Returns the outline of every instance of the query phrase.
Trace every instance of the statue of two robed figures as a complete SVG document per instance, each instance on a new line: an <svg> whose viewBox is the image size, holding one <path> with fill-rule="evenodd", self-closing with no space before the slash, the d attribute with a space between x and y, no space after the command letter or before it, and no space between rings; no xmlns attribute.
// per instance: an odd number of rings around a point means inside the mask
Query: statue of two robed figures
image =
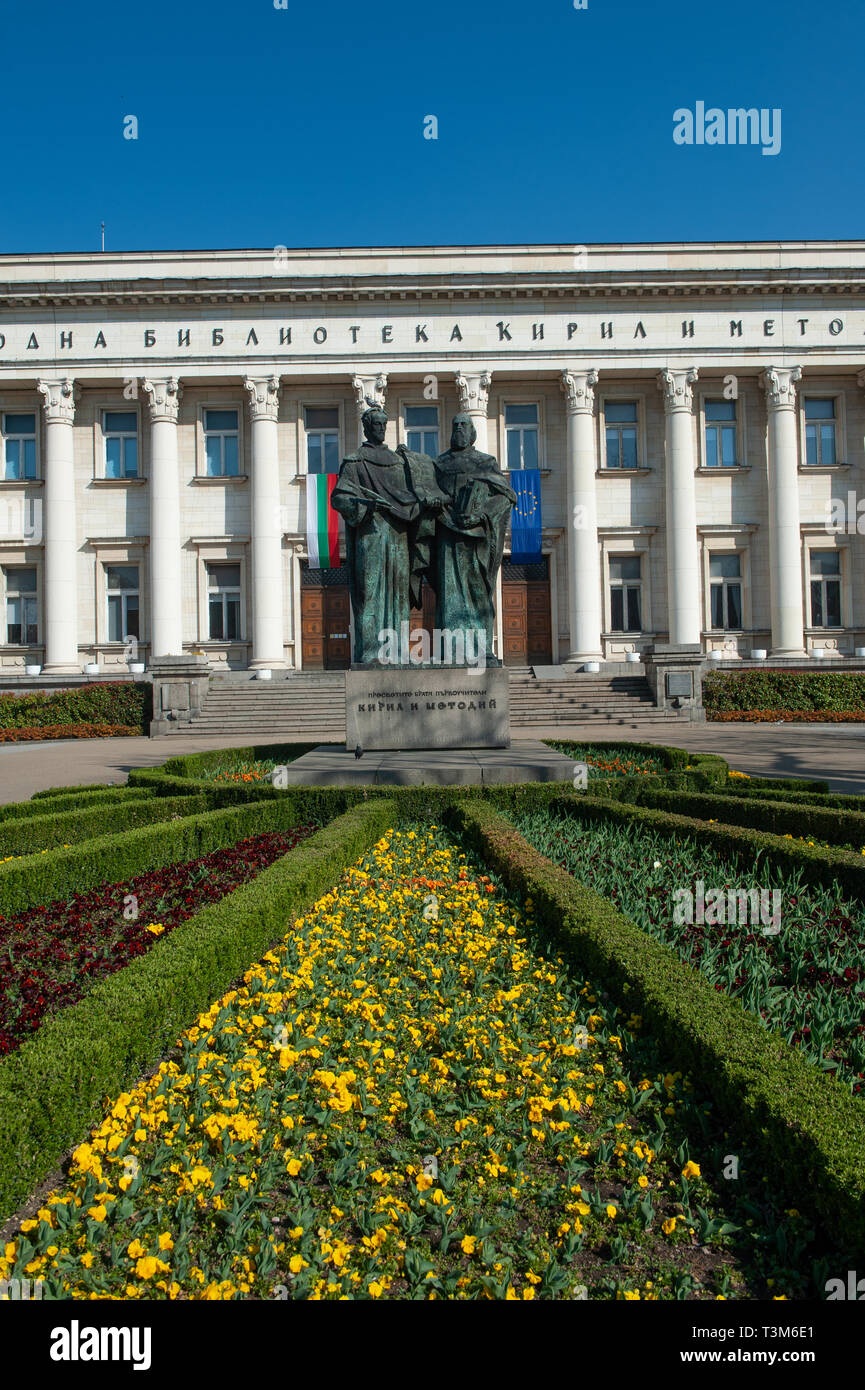
<svg viewBox="0 0 865 1390"><path fill-rule="evenodd" d="M436 595L435 637L431 655L436 662L500 665L492 653L495 590L509 515L517 499L494 457L475 450L476 430L468 414L455 415L449 449L435 459L400 446L392 451L384 442L388 415L373 402L361 417L365 440L356 453L344 459L331 501L346 523L346 547L355 634L353 664L358 666L405 665L429 658L408 640L410 608L420 608L423 580L430 584Z"/></svg>

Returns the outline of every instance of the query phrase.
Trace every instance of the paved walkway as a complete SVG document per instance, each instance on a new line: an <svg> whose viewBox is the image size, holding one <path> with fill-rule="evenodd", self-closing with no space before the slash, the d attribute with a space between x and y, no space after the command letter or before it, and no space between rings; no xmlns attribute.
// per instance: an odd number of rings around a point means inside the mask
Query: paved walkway
<svg viewBox="0 0 865 1390"><path fill-rule="evenodd" d="M698 725L672 723L609 729L599 734L597 726L531 730L535 738L565 738L583 742L630 741L669 744L697 752L715 752L726 758L733 768L755 775L788 776L826 779L835 790L865 794L865 725L760 725L744 724ZM0 803L26 799L38 790L60 785L82 785L90 783L123 783L132 768L157 766L173 755L236 746L242 742L237 737L211 738L174 735L158 739L125 738L0 745Z"/></svg>

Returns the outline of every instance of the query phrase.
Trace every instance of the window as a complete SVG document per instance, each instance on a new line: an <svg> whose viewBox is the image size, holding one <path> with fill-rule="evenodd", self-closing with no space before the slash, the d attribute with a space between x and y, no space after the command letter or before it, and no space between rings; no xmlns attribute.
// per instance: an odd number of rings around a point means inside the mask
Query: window
<svg viewBox="0 0 865 1390"><path fill-rule="evenodd" d="M37 589L36 569L32 568L6 569L6 643L14 645L31 645L38 641Z"/></svg>
<svg viewBox="0 0 865 1390"><path fill-rule="evenodd" d="M834 398L823 398L805 397L806 464L810 466L833 465L837 463L836 432L836 403Z"/></svg>
<svg viewBox="0 0 865 1390"><path fill-rule="evenodd" d="M405 417L406 446L410 451L424 454L434 458L439 454L439 415L437 406L405 406Z"/></svg>
<svg viewBox="0 0 865 1390"><path fill-rule="evenodd" d="M214 640L238 640L241 634L240 613L240 565L236 563L212 563L207 565L208 585L209 639Z"/></svg>
<svg viewBox="0 0 865 1390"><path fill-rule="evenodd" d="M309 474L326 473L339 473L339 412L337 408L307 408L305 414L307 445L307 470Z"/></svg>
<svg viewBox="0 0 865 1390"><path fill-rule="evenodd" d="M238 475L239 445L239 412L235 410L223 410L205 409L204 416L206 474L213 477Z"/></svg>
<svg viewBox="0 0 865 1390"><path fill-rule="evenodd" d="M719 467L737 467L736 424L736 402L732 400L708 400L704 401L705 427L705 466L714 468Z"/></svg>
<svg viewBox="0 0 865 1390"><path fill-rule="evenodd" d="M841 579L840 556L839 551L816 550L811 552L810 561L811 625L816 628L833 628L841 626Z"/></svg>
<svg viewBox="0 0 865 1390"><path fill-rule="evenodd" d="M641 630L641 560L639 556L611 557L609 561L611 613L611 630L632 632Z"/></svg>
<svg viewBox="0 0 865 1390"><path fill-rule="evenodd" d="M634 469L638 467L637 433L637 403L633 401L608 401L604 404L606 468Z"/></svg>
<svg viewBox="0 0 865 1390"><path fill-rule="evenodd" d="M521 405L505 405L506 454L508 471L514 471L539 467L539 433L538 408L537 404Z"/></svg>
<svg viewBox="0 0 865 1390"><path fill-rule="evenodd" d="M711 608L711 625L713 629L726 630L742 630L742 604L741 559L739 553L724 553L709 556Z"/></svg>
<svg viewBox="0 0 865 1390"><path fill-rule="evenodd" d="M141 637L139 619L139 572L137 566L106 566L107 613L108 617L108 642L125 642L129 637Z"/></svg>
<svg viewBox="0 0 865 1390"><path fill-rule="evenodd" d="M109 479L138 477L138 459L137 416L135 412L117 411L103 411L103 431L105 450L105 477Z"/></svg>
<svg viewBox="0 0 865 1390"><path fill-rule="evenodd" d="M3 414L2 424L3 464L3 475L6 480L13 481L36 478L36 413L13 414Z"/></svg>

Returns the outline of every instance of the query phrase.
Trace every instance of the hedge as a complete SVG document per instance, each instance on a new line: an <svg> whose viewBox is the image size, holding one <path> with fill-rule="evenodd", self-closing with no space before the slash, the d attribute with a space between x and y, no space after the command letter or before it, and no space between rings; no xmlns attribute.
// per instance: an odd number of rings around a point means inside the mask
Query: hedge
<svg viewBox="0 0 865 1390"><path fill-rule="evenodd" d="M72 739L88 739L141 736L142 730L136 726L109 724L62 724L19 729L0 729L0 744L27 742L42 742Z"/></svg>
<svg viewBox="0 0 865 1390"><path fill-rule="evenodd" d="M820 804L786 802L781 800L740 797L728 794L708 794L697 791L671 791L666 789L636 786L625 799L632 804L652 807L703 820L717 820L726 824L754 828L774 835L813 838L829 842L850 844L859 850L865 843L865 812L858 810L841 810L825 805L825 798L821 798Z"/></svg>
<svg viewBox="0 0 865 1390"><path fill-rule="evenodd" d="M52 850L62 846L79 844L96 836L115 835L139 826L191 816L208 809L206 797L188 794L180 797L158 798L151 795L125 801L121 806L106 806L102 804L61 812L51 809L45 814L0 823L0 860L9 855L31 855L44 849Z"/></svg>
<svg viewBox="0 0 865 1390"><path fill-rule="evenodd" d="M0 694L0 730L40 728L46 726L102 725L131 726L141 733L147 732L152 712L152 686L148 683L102 682L49 692L38 691L22 695Z"/></svg>
<svg viewBox="0 0 865 1390"><path fill-rule="evenodd" d="M570 755L572 750L589 746L601 752L624 753L652 757L662 762L669 771L683 771L689 768L695 771L702 771L713 777L727 772L727 762L718 755L694 753L675 747L649 743L635 743L623 741L597 741L591 740L579 741L556 739L546 739L546 745Z"/></svg>
<svg viewBox="0 0 865 1390"><path fill-rule="evenodd" d="M351 811L307 839L248 884L179 925L146 954L97 984L87 997L45 1021L35 1035L0 1063L0 1219L10 1214L102 1117L105 1097L113 1097L155 1066L185 1028L288 931L292 918L319 898L394 822L394 806L383 799Z"/></svg>
<svg viewBox="0 0 865 1390"><path fill-rule="evenodd" d="M72 795L74 793L84 793L105 791L124 792L128 790L128 784L114 785L103 783L94 784L66 785L44 789L33 793L30 801L35 801L43 799L52 799L56 797Z"/></svg>
<svg viewBox="0 0 865 1390"><path fill-rule="evenodd" d="M726 785L726 790L737 796L745 794L773 792L779 794L797 793L806 793L819 795L829 793L830 785L827 781L820 779L792 778L776 778L752 776L736 776L730 773Z"/></svg>
<svg viewBox="0 0 865 1390"><path fill-rule="evenodd" d="M860 712L865 721L865 672L841 671L788 670L779 668L763 668L736 672L708 672L703 679L703 704L709 716L715 713L761 711L784 712Z"/></svg>
<svg viewBox="0 0 865 1390"><path fill-rule="evenodd" d="M197 773L209 770L227 768L239 761L270 761L287 764L320 745L316 743L277 744L256 745L208 751L169 758L161 767L168 776L195 777Z"/></svg>
<svg viewBox="0 0 865 1390"><path fill-rule="evenodd" d="M804 882L841 890L848 896L865 901L865 857L853 851L815 846L749 828L723 824L710 824L706 821L647 807L622 804L609 799L589 798L584 795L575 794L552 799L548 804L552 814L570 816L592 821L612 820L622 824L645 827L673 837L687 836L700 843L724 861L737 853L747 856L756 868L760 860L788 872L801 872Z"/></svg>
<svg viewBox="0 0 865 1390"><path fill-rule="evenodd" d="M119 804L125 801L154 797L155 789L151 787L135 789L105 787L100 790L88 790L80 793L73 792L48 798L0 805L0 823L10 820L21 820L30 818L101 805L109 806ZM187 787L183 794L189 794Z"/></svg>
<svg viewBox="0 0 865 1390"><path fill-rule="evenodd" d="M0 865L0 915L8 916L32 906L49 903L103 883L118 883L163 865L195 859L254 835L289 828L297 824L302 811L305 820L325 820L323 816L310 815L301 798L284 793L278 802L261 802L145 825L116 834L96 837L67 848L31 855ZM164 805L164 801L148 801L146 805Z"/></svg>
<svg viewBox="0 0 865 1390"><path fill-rule="evenodd" d="M737 785L735 790L731 789L733 796L737 798L746 798L761 804L781 801L804 806L827 807L851 811L865 811L865 795L815 792L793 790L789 791L770 788L761 788L751 789L747 784Z"/></svg>
<svg viewBox="0 0 865 1390"><path fill-rule="evenodd" d="M725 1121L743 1133L765 1163L773 1183L785 1188L796 1206L811 1206L844 1245L865 1241L865 1107L833 1078L819 1071L775 1032L767 1029L736 1000L716 991L706 978L680 960L670 948L652 939L605 900L538 853L507 823L486 806L456 804L447 821L505 882L513 893L532 899L538 925L548 931L580 971L613 995L620 1005L639 1014L674 1062L710 1093Z"/></svg>

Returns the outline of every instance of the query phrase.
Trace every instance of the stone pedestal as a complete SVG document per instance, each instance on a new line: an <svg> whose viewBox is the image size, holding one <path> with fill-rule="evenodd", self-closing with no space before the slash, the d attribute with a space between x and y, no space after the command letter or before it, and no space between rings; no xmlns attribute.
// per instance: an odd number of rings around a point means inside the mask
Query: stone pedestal
<svg viewBox="0 0 865 1390"><path fill-rule="evenodd" d="M358 745L364 750L384 749L509 748L509 676L505 668L411 667L392 667L379 669L359 668L346 673L346 748L353 751Z"/></svg>
<svg viewBox="0 0 865 1390"><path fill-rule="evenodd" d="M181 725L190 725L200 714L208 684L209 664L206 656L183 655L161 658L151 664L150 671L153 682L153 716L150 727L150 737L172 733Z"/></svg>
<svg viewBox="0 0 865 1390"><path fill-rule="evenodd" d="M658 709L669 709L678 713L687 713L693 722L705 722L705 713L702 703L702 672L706 662L699 644L656 644L645 658L645 674Z"/></svg>

